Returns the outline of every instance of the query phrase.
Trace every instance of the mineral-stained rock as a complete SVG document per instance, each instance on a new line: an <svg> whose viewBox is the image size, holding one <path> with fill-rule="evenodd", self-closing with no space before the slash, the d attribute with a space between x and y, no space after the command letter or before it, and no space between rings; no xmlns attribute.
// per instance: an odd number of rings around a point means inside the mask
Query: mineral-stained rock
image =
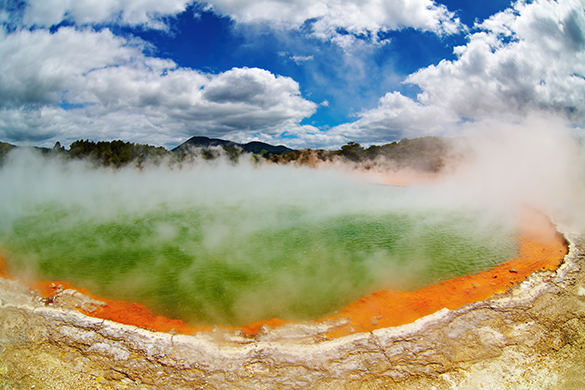
<svg viewBox="0 0 585 390"><path fill-rule="evenodd" d="M106 305L106 303L98 300L93 299L75 290L71 289L65 289L57 293L52 299L53 304L60 307L70 309L75 309L79 308L86 312L91 313L95 311L97 307L102 307Z"/></svg>

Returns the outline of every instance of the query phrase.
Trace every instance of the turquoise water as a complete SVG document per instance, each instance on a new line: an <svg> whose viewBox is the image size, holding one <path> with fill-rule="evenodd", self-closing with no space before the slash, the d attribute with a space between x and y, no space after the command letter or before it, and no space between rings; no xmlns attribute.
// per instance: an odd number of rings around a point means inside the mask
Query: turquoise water
<svg viewBox="0 0 585 390"><path fill-rule="evenodd" d="M14 272L32 273L47 280L66 280L77 286L89 288L94 294L110 298L144 303L156 313L185 320L195 325L243 325L254 321L276 317L288 320L308 320L327 315L379 288L416 289L435 282L493 267L514 255L516 247L514 235L502 226L479 227L470 213L450 213L447 218L439 213L391 212L373 214L349 213L311 219L311 210L297 207L283 208L266 220L236 207L208 209L191 208L170 210L162 206L142 213L119 214L105 220L83 218L84 210L49 204L37 208L34 212L13 222L11 231L1 236L2 247L9 252L10 265Z"/></svg>

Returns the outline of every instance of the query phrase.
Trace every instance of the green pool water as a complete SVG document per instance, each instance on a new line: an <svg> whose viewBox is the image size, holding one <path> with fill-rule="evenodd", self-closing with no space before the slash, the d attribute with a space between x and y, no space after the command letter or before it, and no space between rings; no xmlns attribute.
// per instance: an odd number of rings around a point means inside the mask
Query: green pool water
<svg viewBox="0 0 585 390"><path fill-rule="evenodd" d="M427 186L407 188L375 185L345 171L267 165L216 163L173 168L105 170L77 163L48 160L30 154L10 159L0 170L0 246L13 275L36 280L65 280L109 299L141 302L157 314L186 321L194 325L242 325L275 317L287 320L310 320L332 314L350 303L378 289L412 290L450 278L488 269L514 256L517 248L515 225L494 210L461 192Z"/></svg>
<svg viewBox="0 0 585 390"><path fill-rule="evenodd" d="M66 280L77 286L89 288L94 294L110 298L144 303L156 313L185 320L195 325L243 325L254 321L276 317L288 320L314 319L331 313L379 288L416 289L435 282L493 267L514 255L516 247L515 235L501 226L477 227L473 216L466 213L451 213L447 219L437 213L389 212L371 214L346 212L340 215L311 218L311 210L294 207L278 209L276 215L258 216L237 207L169 210L162 206L143 213L122 213L104 220L83 218L84 210L48 204L13 222L11 230L2 237L2 247L9 252L10 266L17 273L32 273L47 280Z"/></svg>

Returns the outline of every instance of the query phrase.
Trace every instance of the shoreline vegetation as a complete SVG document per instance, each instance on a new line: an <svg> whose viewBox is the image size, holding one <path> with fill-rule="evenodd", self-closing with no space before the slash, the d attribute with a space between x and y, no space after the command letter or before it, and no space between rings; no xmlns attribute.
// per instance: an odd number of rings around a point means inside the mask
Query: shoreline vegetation
<svg viewBox="0 0 585 390"><path fill-rule="evenodd" d="M242 144L223 140L197 136L170 150L165 148L116 140L112 141L99 141L79 140L72 143L67 149L57 141L53 148L31 147L45 157L55 157L76 160L87 160L98 166L117 168L128 166L142 167L148 164L182 164L198 158L205 160L214 160L224 156L236 164L242 156L249 155L257 162L269 162L281 164L294 164L314 167L322 163L334 163L338 162L358 165L362 168L368 169L381 165L397 170L410 169L426 173L439 173L445 166L453 151L453 145L448 138L430 136L412 139L404 138L399 141L381 145L372 145L366 148L355 142L350 142L337 150L313 149L302 149L294 150L281 145L275 146L260 142L253 142ZM23 148L8 143L0 142L0 167L11 151Z"/></svg>

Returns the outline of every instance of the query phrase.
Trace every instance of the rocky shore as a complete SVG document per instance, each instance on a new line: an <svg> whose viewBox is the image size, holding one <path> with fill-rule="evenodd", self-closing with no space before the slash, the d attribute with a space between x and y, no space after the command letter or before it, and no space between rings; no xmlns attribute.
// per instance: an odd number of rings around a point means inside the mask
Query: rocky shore
<svg viewBox="0 0 585 390"><path fill-rule="evenodd" d="M344 319L283 325L273 329L266 325L257 335L250 336L237 331L221 329L189 335L157 332L84 315L75 309L98 307L99 302L72 290L64 289L50 303L15 280L0 279L0 389L373 389L585 389L585 236L565 233L570 251L557 271L536 271L523 282L492 298L452 310L444 309L406 325L385 328L331 339L327 335L348 325Z"/></svg>

